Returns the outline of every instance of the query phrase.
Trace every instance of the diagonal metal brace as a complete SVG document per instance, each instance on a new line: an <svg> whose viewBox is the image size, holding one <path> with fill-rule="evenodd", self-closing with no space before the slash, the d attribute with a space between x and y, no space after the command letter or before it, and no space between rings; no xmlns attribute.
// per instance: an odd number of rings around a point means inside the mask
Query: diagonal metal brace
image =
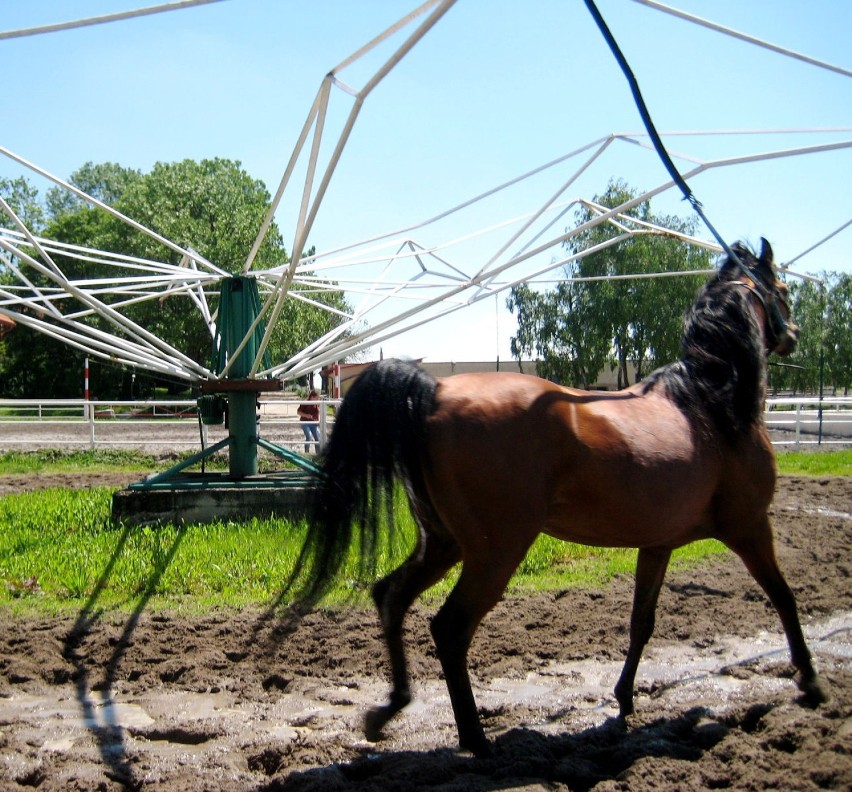
<svg viewBox="0 0 852 792"><path fill-rule="evenodd" d="M143 489L170 479L183 470L209 457L228 446L232 443L233 438L228 437L209 447L193 455L167 470L130 485L130 489Z"/></svg>
<svg viewBox="0 0 852 792"><path fill-rule="evenodd" d="M319 466L304 456L298 453L282 447L268 441L258 436L255 441L257 445L296 465L298 467L305 471L318 476L323 476L323 471Z"/></svg>

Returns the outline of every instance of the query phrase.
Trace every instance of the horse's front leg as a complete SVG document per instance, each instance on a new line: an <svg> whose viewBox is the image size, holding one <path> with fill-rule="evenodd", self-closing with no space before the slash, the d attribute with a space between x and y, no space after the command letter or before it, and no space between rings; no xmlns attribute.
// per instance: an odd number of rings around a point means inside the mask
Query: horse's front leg
<svg viewBox="0 0 852 792"><path fill-rule="evenodd" d="M436 582L459 560L460 550L452 539L440 537L423 532L419 545L403 565L375 585L373 589L373 598L379 613L388 650L393 687L387 703L370 709L364 719L365 736L370 741L378 741L385 724L411 701L411 697L407 664L402 635L404 617L416 597Z"/></svg>
<svg viewBox="0 0 852 792"><path fill-rule="evenodd" d="M771 528L767 517L757 532L746 541L734 542L725 541L741 558L749 571L766 594L779 615L788 643L792 662L800 674L798 685L807 704L814 706L829 700L829 696L812 663L812 659L802 632L794 596L779 568L775 554Z"/></svg>
<svg viewBox="0 0 852 792"><path fill-rule="evenodd" d="M630 641L626 659L621 675L615 687L615 694L619 707L619 714L623 719L634 712L633 698L635 678L642 653L654 629L656 605L671 554L670 549L639 549L635 579L634 599L630 625Z"/></svg>

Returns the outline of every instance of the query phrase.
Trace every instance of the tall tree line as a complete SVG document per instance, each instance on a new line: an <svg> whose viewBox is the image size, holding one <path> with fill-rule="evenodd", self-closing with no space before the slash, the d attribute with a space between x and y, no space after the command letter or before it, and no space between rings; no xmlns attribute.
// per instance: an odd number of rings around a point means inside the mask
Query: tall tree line
<svg viewBox="0 0 852 792"><path fill-rule="evenodd" d="M619 389L643 379L651 370L679 358L683 317L707 275L675 275L713 266L712 255L673 236L646 232L612 243L631 222L629 218L620 221L622 228L606 223L582 231L565 245L569 255L595 251L564 266L564 279L552 290L539 290L524 284L512 290L506 304L517 317L518 329L510 344L513 357L537 359L540 376L571 386L590 389L607 369L615 373ZM790 279L792 316L802 329L797 352L782 365L770 366L769 380L772 391L816 392L822 377L828 388L848 395L852 381L852 274L822 273L818 281ZM696 222L654 213L649 202L643 202L627 213L633 218L686 234L693 234ZM622 181L614 181L592 203L611 209L633 199L637 193ZM575 213L576 228L584 225L598 213L593 207L583 207ZM617 279L627 275L638 276L671 272L675 277ZM634 222L634 230L645 228ZM587 282L582 278L604 278Z"/></svg>
<svg viewBox="0 0 852 792"><path fill-rule="evenodd" d="M684 308L690 303L704 276L697 275L657 278L641 278L646 275L704 270L711 266L710 255L675 236L643 231L646 226L621 218L619 225L604 223L588 228L571 238L566 247L571 256L594 250L564 266L564 279L554 290L538 291L525 284L512 290L507 307L518 316L518 332L511 342L512 354L519 359L531 356L538 360L541 376L580 388L591 388L607 366L615 373L619 389L625 387L640 379L656 367L678 357ZM639 222L655 224L688 235L695 231L695 222L653 213L649 202L642 202L628 213ZM621 181L615 181L592 203L613 209L634 198L636 193ZM598 215L594 207L582 206L574 217L579 228ZM630 224L639 234L614 242Z"/></svg>
<svg viewBox="0 0 852 792"><path fill-rule="evenodd" d="M819 281L790 279L791 305L792 316L801 329L799 344L793 355L778 364L770 366L770 385L775 392L816 393L821 386L832 394L849 395L852 384L852 273L823 272L818 275Z"/></svg>

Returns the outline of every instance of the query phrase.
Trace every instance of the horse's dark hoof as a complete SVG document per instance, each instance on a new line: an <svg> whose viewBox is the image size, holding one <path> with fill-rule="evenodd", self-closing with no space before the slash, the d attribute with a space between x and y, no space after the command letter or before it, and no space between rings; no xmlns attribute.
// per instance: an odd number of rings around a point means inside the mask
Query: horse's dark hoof
<svg viewBox="0 0 852 792"><path fill-rule="evenodd" d="M614 693L619 709L619 718L625 719L629 716L634 714L634 699L632 685L628 688L620 683L615 687Z"/></svg>
<svg viewBox="0 0 852 792"><path fill-rule="evenodd" d="M374 707L367 712L364 718L364 731L366 739L370 742L378 742L382 737L382 730L390 718L385 707Z"/></svg>
<svg viewBox="0 0 852 792"><path fill-rule="evenodd" d="M800 681L799 687L803 694L803 702L808 706L815 707L830 700L830 697L824 685L818 675L809 679Z"/></svg>
<svg viewBox="0 0 852 792"><path fill-rule="evenodd" d="M488 740L483 735L477 736L479 737L460 740L460 750L472 752L475 757L480 759L489 758L492 754L492 747Z"/></svg>

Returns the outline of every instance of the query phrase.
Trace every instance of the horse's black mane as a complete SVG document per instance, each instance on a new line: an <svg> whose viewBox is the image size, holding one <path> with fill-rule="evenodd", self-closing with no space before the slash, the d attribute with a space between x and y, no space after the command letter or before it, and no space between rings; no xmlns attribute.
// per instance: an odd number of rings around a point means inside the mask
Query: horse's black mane
<svg viewBox="0 0 852 792"><path fill-rule="evenodd" d="M645 382L645 392L661 384L684 413L708 429L713 428L729 438L748 430L761 415L765 390L765 356L760 331L753 314L748 308L744 289L733 284L740 273L736 264L727 257L718 271L701 290L693 306L686 314L681 345L681 359L652 373ZM753 267L757 263L753 253L738 244L734 251L748 265Z"/></svg>

